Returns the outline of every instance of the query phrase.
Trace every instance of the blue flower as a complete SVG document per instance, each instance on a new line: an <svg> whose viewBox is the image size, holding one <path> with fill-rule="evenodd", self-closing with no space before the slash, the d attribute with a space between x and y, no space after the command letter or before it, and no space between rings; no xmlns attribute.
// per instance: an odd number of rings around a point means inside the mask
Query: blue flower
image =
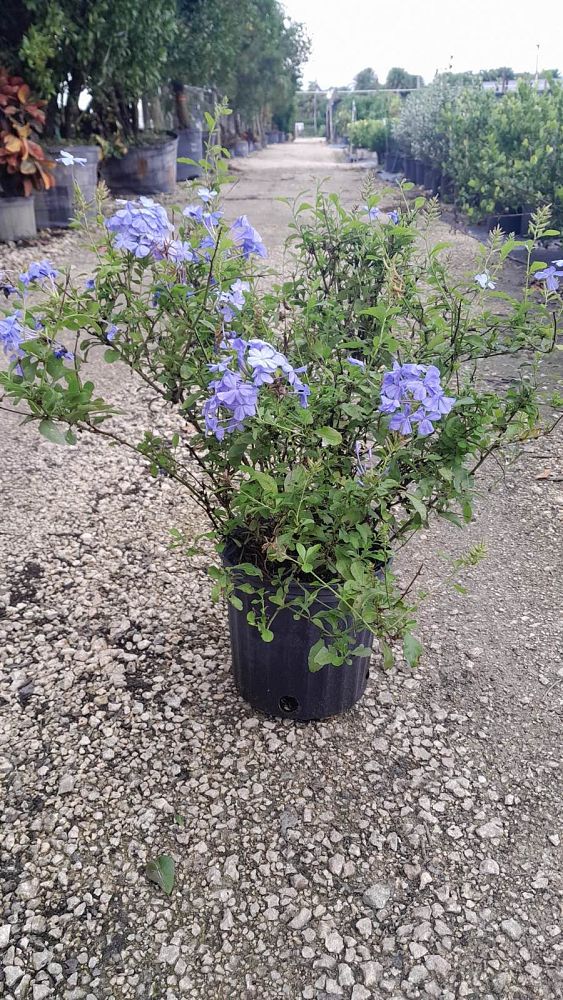
<svg viewBox="0 0 563 1000"><path fill-rule="evenodd" d="M85 285L85 290L90 291L95 290L95 280L94 278L90 278L86 280Z"/></svg>
<svg viewBox="0 0 563 1000"><path fill-rule="evenodd" d="M399 210L392 210L388 212L388 218L390 222L394 225L398 225L400 221L400 214Z"/></svg>
<svg viewBox="0 0 563 1000"><path fill-rule="evenodd" d="M563 270L557 270L556 265L563 265L563 261L554 261L553 263L543 270L535 272L534 277L537 280L545 280L547 291L557 291L559 287L559 278L563 276Z"/></svg>
<svg viewBox="0 0 563 1000"><path fill-rule="evenodd" d="M446 396L441 386L439 369L434 365L427 366L409 363L401 365L394 361L392 370L385 373L382 382L379 411L385 415L390 415L389 429L409 436L413 431L413 423L417 426L419 437L426 437L434 431L434 423L450 412L455 402L453 397ZM419 405L413 408L413 403Z"/></svg>
<svg viewBox="0 0 563 1000"><path fill-rule="evenodd" d="M31 283L35 281L41 282L47 279L54 281L57 277L59 273L48 260L44 260L30 264L27 271L19 275L19 279L26 287Z"/></svg>
<svg viewBox="0 0 563 1000"><path fill-rule="evenodd" d="M376 206L369 207L367 204L361 207L365 214L367 214L370 221L374 221L378 219L381 213L380 209Z"/></svg>
<svg viewBox="0 0 563 1000"><path fill-rule="evenodd" d="M107 328L105 335L106 340L111 343L115 338L118 332L118 328L115 324L110 324Z"/></svg>
<svg viewBox="0 0 563 1000"><path fill-rule="evenodd" d="M365 363L360 359L355 358L351 356L347 356L346 360L350 365L361 368L365 368Z"/></svg>
<svg viewBox="0 0 563 1000"><path fill-rule="evenodd" d="M494 290L496 286L494 282L492 281L488 272L485 271L474 276L474 280L483 290L487 289Z"/></svg>
<svg viewBox="0 0 563 1000"><path fill-rule="evenodd" d="M71 153L65 150L61 150L60 155L56 161L61 163L65 166L84 165L88 162L86 158L76 157Z"/></svg>
<svg viewBox="0 0 563 1000"><path fill-rule="evenodd" d="M187 217L200 224L205 225L208 230L213 231L223 215L222 211L218 210L212 211L206 210L203 205L191 204L184 209L182 214Z"/></svg>
<svg viewBox="0 0 563 1000"><path fill-rule="evenodd" d="M136 258L141 259L151 255L156 258L162 258L165 245L169 238L173 228L168 219L165 209L149 198L142 197L137 201L120 201L124 206L106 221L106 229L116 234L115 247L133 254Z"/></svg>
<svg viewBox="0 0 563 1000"><path fill-rule="evenodd" d="M245 301L245 292L249 290L250 286L248 282L237 279L230 287L229 291L220 292L217 302L217 307L223 318L226 323L231 323L237 312L243 308Z"/></svg>
<svg viewBox="0 0 563 1000"><path fill-rule="evenodd" d="M216 190L205 187L200 187L197 191L198 196L203 202L208 203L212 201L219 194Z"/></svg>
<svg viewBox="0 0 563 1000"><path fill-rule="evenodd" d="M55 345L53 352L54 357L58 359L67 360L74 360L75 355L62 345Z"/></svg>
<svg viewBox="0 0 563 1000"><path fill-rule="evenodd" d="M230 229L230 236L234 244L241 249L242 254L246 258L254 254L264 258L267 257L267 251L260 235L251 225L246 215L242 215L237 218Z"/></svg>
<svg viewBox="0 0 563 1000"><path fill-rule="evenodd" d="M203 413L207 432L215 435L218 440L222 440L225 434L244 428L244 419L255 415L258 401L259 388L251 382L245 380L240 372L234 372L228 368L221 375L220 379L213 380L210 384L213 394L203 405Z"/></svg>
<svg viewBox="0 0 563 1000"><path fill-rule="evenodd" d="M184 242L175 238L169 242L166 247L166 255L171 261L177 265L188 262L192 263L198 261L198 255L189 242Z"/></svg>
<svg viewBox="0 0 563 1000"><path fill-rule="evenodd" d="M310 389L299 377L305 368L294 368L283 354L266 342L259 340L246 341L239 336L222 342L223 357L218 362L209 365L209 369L220 376L209 384L213 394L204 402L203 413L207 432L213 434L221 441L227 433L242 429L246 418L255 415L260 391L262 387L270 385L278 378L285 378L302 406L307 408ZM234 363L238 366L238 370L233 370Z"/></svg>
<svg viewBox="0 0 563 1000"><path fill-rule="evenodd" d="M11 362L22 356L21 343L32 335L30 331L20 323L23 314L21 310L17 310L16 312L3 318L0 322L0 344L5 354Z"/></svg>

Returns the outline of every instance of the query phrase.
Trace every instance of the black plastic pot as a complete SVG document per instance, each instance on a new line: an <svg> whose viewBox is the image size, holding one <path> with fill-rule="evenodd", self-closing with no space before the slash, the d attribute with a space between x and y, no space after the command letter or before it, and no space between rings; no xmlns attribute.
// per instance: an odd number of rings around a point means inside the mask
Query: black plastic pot
<svg viewBox="0 0 563 1000"><path fill-rule="evenodd" d="M416 174L415 159L410 156L404 156L404 170L405 176L409 181L416 182Z"/></svg>
<svg viewBox="0 0 563 1000"><path fill-rule="evenodd" d="M385 153L384 160L384 168L386 172L393 173L400 173L403 167L403 159L402 155L395 151L389 151Z"/></svg>
<svg viewBox="0 0 563 1000"><path fill-rule="evenodd" d="M426 167L425 163L422 160L416 159L414 161L414 179L415 183L419 186L423 186Z"/></svg>
<svg viewBox="0 0 563 1000"><path fill-rule="evenodd" d="M24 197L20 196L13 197L0 197L0 243L16 241L21 239L32 238L37 234L34 206L35 196Z"/></svg>
<svg viewBox="0 0 563 1000"><path fill-rule="evenodd" d="M178 139L176 133L169 133L169 138L165 141L149 145L132 146L122 158L110 157L102 162L102 176L112 192L116 194L130 193L146 195L160 193L169 193L174 190L176 179Z"/></svg>
<svg viewBox="0 0 563 1000"><path fill-rule="evenodd" d="M38 192L35 199L35 213L38 228L68 228L76 212L74 184L78 184L84 199L90 207L89 215L94 216L96 211L95 200L100 149L97 145L70 146L69 152L77 158L86 159L86 163L67 166L57 161L64 146L64 142L61 147L49 148L47 152L50 159L54 161L55 187L46 191Z"/></svg>
<svg viewBox="0 0 563 1000"><path fill-rule="evenodd" d="M437 168L427 165L426 164L424 172L423 185L426 191L430 191L432 195L436 195L439 191L440 185L440 172Z"/></svg>
<svg viewBox="0 0 563 1000"><path fill-rule="evenodd" d="M189 158L198 161L203 158L203 148L202 129L194 127L178 130L178 143L177 156ZM199 177L202 173L202 168L197 165L177 162L176 171L176 180L179 182Z"/></svg>
<svg viewBox="0 0 563 1000"><path fill-rule="evenodd" d="M511 234L520 235L522 227L522 212L513 212L515 213L495 214L488 216L486 222L488 230L490 231L498 227L506 234Z"/></svg>
<svg viewBox="0 0 563 1000"><path fill-rule="evenodd" d="M242 139L237 137L234 144L233 151L233 155L236 157L248 157L250 150L250 145L248 140Z"/></svg>
<svg viewBox="0 0 563 1000"><path fill-rule="evenodd" d="M273 641L268 643L261 639L258 629L247 623L247 613L252 609L251 596L237 589L236 593L243 605L240 611L229 604L228 610L232 655L233 676L238 692L252 707L270 715L303 721L327 718L344 712L357 703L364 694L369 673L369 657L353 657L351 663L337 667L328 665L316 672L310 672L308 665L309 650L321 637L320 630L307 619L294 620L293 613L287 609L282 610L272 623ZM336 606L337 602L331 591L324 589L311 609L311 613ZM369 631L350 633L350 649L362 645L371 648L373 637ZM237 564L236 548L233 544L224 551L223 559L226 566ZM256 579L237 574L237 584L256 584ZM296 584L289 589L292 596L303 592L303 588ZM271 613L278 609L270 603Z"/></svg>

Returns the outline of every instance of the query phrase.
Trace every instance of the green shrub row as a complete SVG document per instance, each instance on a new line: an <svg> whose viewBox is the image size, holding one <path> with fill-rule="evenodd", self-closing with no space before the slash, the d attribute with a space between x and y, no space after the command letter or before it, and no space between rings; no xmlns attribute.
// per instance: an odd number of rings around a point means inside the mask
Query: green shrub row
<svg viewBox="0 0 563 1000"><path fill-rule="evenodd" d="M545 92L538 92L530 82L521 82L516 92L499 96L483 90L480 83L460 84L443 76L427 87L408 96L394 129L394 137L403 152L441 170L452 184L457 204L473 218L482 219L488 215L515 212L525 207L551 204L556 223L563 223L563 85L551 79Z"/></svg>

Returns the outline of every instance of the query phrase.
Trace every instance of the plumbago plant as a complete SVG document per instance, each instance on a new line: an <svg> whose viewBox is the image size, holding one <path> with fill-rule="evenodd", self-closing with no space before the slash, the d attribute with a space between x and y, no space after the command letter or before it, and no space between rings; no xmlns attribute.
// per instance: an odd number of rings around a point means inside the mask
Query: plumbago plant
<svg viewBox="0 0 563 1000"><path fill-rule="evenodd" d="M148 199L123 203L89 235L97 260L94 276L77 284L44 261L5 285L9 299L0 334L10 364L0 375L3 406L34 422L47 439L74 447L86 434L99 436L144 455L152 473L176 479L205 513L209 527L197 540L176 529L175 542L193 551L214 541L223 562L210 568L216 589L241 611L241 594L251 598L248 620L268 643L274 637L279 610L289 608L296 618L312 618L320 633L308 659L312 670L370 652L352 637L366 628L380 639L386 664L392 661L391 643L402 638L406 659L414 664L422 650L414 635L413 581L401 593L392 573L392 553L435 514L460 524L470 519L475 474L492 452L550 429L540 422L535 384L536 358L552 349L561 301L558 290L529 271L522 296L515 300L496 289L503 263L514 242L494 235L475 272L461 277L450 269L446 244L430 245L427 232L436 210L419 199L387 214L379 209L375 194L366 192L366 203L349 212L334 194L297 205L291 238L292 277L276 285L264 282L266 249L262 240L245 215L228 224L219 203L220 176L210 173L186 208L166 210ZM100 353L107 363L128 366L151 396L162 400L163 428L153 425L137 441L123 438L113 405L98 396L85 363ZM530 361L527 373L499 393L486 378L487 358L521 353ZM540 212L534 234L539 239L549 223ZM214 171L220 150L207 153ZM39 284L45 296L28 295Z"/></svg>

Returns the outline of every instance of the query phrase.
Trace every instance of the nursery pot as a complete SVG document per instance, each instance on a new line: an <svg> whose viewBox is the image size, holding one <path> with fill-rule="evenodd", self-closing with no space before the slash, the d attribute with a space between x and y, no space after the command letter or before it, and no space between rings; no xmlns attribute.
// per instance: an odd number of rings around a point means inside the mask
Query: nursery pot
<svg viewBox="0 0 563 1000"><path fill-rule="evenodd" d="M131 193L146 195L161 193L169 193L174 190L176 179L178 139L176 133L169 132L166 139L158 143L130 147L127 153L122 158L110 157L102 162L102 176L113 194Z"/></svg>
<svg viewBox="0 0 563 1000"><path fill-rule="evenodd" d="M202 128L192 127L178 130L178 144L177 157L186 157L198 161L203 158L203 137ZM176 179L179 182L199 177L202 173L202 168L198 165L177 162Z"/></svg>
<svg viewBox="0 0 563 1000"><path fill-rule="evenodd" d="M416 176L415 161L413 157L409 156L404 156L404 171L406 178L410 181L415 182Z"/></svg>
<svg viewBox="0 0 563 1000"><path fill-rule="evenodd" d="M419 186L424 186L424 181L425 171L426 167L424 162L418 159L414 159L414 179L415 183Z"/></svg>
<svg viewBox="0 0 563 1000"><path fill-rule="evenodd" d="M321 631L307 619L295 620L291 609L280 610L271 626L275 639L267 643L262 640L258 629L247 622L247 613L252 609L251 596L236 588L236 584L256 584L258 580L237 572L235 579L235 591L242 603L242 610L237 610L230 603L228 610L234 682L239 693L252 707L270 715L304 721L321 719L340 714L351 708L364 694L369 673L369 657L352 657L350 663L337 666L327 665L314 673L308 669L309 650L321 637ZM337 606L338 602L331 590L322 589L310 610L311 614ZM367 630L357 632L350 630L350 650L360 645L372 648L373 634ZM239 558L237 549L233 543L226 546L223 556L225 567L235 565ZM307 585L291 584L288 594L295 596L302 594ZM268 586L265 586L267 609L272 613L280 609L267 601ZM343 621L343 629L349 629L349 623Z"/></svg>
<svg viewBox="0 0 563 1000"><path fill-rule="evenodd" d="M55 187L38 193L35 198L35 206L36 220L38 228L68 228L76 212L76 205L74 187L75 182L80 187L83 197L90 207L89 215L95 216L95 198L97 182L97 174L100 151L99 146L89 145L72 146L70 150L75 157L86 159L86 163L67 166L57 162L61 147L48 149L48 155L54 162Z"/></svg>
<svg viewBox="0 0 563 1000"><path fill-rule="evenodd" d="M430 191L432 195L436 195L438 193L440 185L440 172L437 168L425 165L423 185L426 190Z"/></svg>
<svg viewBox="0 0 563 1000"><path fill-rule="evenodd" d="M9 242L34 237L37 233L34 204L34 197L15 196L17 197L0 197L0 242Z"/></svg>
<svg viewBox="0 0 563 1000"><path fill-rule="evenodd" d="M384 168L386 172L393 173L397 173L401 171L403 161L403 157L397 151L386 151L384 159Z"/></svg>
<svg viewBox="0 0 563 1000"><path fill-rule="evenodd" d="M235 157L244 157L248 156L250 150L248 141L240 138L236 138L233 149L233 153Z"/></svg>
<svg viewBox="0 0 563 1000"><path fill-rule="evenodd" d="M517 236L520 235L522 227L522 212L514 212L503 214L493 214L488 216L486 222L488 230L490 231L498 226L507 235L513 233Z"/></svg>

